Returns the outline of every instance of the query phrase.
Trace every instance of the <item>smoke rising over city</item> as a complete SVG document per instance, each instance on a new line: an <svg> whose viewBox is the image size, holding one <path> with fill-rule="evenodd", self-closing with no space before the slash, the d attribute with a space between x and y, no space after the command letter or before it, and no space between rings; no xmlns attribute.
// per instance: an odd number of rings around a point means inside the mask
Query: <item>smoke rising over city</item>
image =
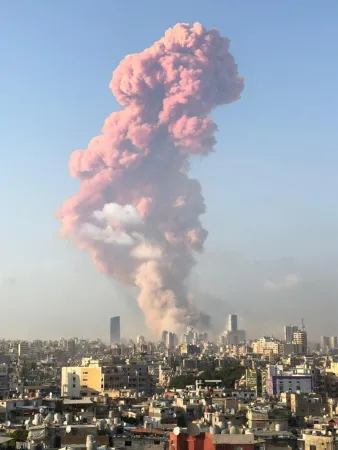
<svg viewBox="0 0 338 450"><path fill-rule="evenodd" d="M231 103L239 99L244 86L233 57L229 52L229 39L220 36L217 30L207 30L197 22L191 27L186 24L178 24L166 31L164 37L139 54L128 55L114 71L110 88L123 109L113 113L105 120L101 134L93 138L85 150L78 150L72 153L69 166L71 175L80 180L79 192L66 201L57 213L61 221L61 235L89 252L98 270L127 285L139 287L138 304L144 314L147 326L157 335L163 328L178 332L185 324L208 327L209 317L197 309L193 298L187 290L186 281L195 262L195 254L202 251L207 234L200 221L200 216L206 211L199 181L189 178L189 159L196 155L206 155L214 149L216 125L208 115L216 106Z"/></svg>

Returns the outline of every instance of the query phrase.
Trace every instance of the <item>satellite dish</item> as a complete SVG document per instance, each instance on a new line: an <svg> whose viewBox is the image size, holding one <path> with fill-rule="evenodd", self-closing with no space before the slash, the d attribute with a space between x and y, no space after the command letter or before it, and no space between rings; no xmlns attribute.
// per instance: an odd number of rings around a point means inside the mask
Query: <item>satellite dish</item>
<svg viewBox="0 0 338 450"><path fill-rule="evenodd" d="M175 427L173 430L174 435L178 436L179 435L181 431L180 427Z"/></svg>
<svg viewBox="0 0 338 450"><path fill-rule="evenodd" d="M10 427L11 425L11 423L8 419L5 423L6 428L7 427Z"/></svg>
<svg viewBox="0 0 338 450"><path fill-rule="evenodd" d="M199 435L200 433L200 428L197 424L193 423L189 423L187 428L188 434L193 437L195 437Z"/></svg>
<svg viewBox="0 0 338 450"><path fill-rule="evenodd" d="M68 433L68 434L72 431L72 427L69 425L67 425L66 429L66 433Z"/></svg>

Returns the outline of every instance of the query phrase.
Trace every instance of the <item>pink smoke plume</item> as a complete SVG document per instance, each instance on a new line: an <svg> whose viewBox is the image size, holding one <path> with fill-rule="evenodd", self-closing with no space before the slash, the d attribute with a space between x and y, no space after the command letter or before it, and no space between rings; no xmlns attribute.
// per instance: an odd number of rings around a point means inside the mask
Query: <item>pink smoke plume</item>
<svg viewBox="0 0 338 450"><path fill-rule="evenodd" d="M233 56L229 52L229 39L220 36L218 30L207 31L199 22L191 26L181 23L167 30L164 37L140 53L126 56L114 72L110 87L115 96L124 109L113 113L106 119L100 135L93 138L86 149L73 152L70 159L70 174L81 180L79 192L65 202L57 214L62 223L61 235L75 240L79 247L87 249L99 270L128 285L136 285L139 289L138 305L144 313L147 324L156 334L163 330L180 331L184 325L207 322L208 316L198 311L187 291L185 282L195 262L194 254L202 250L207 233L202 227L198 217L206 211L199 182L188 177L189 157L196 155L206 155L214 149L216 125L207 115L218 105L228 104L239 99L244 86L243 78L239 77Z"/></svg>

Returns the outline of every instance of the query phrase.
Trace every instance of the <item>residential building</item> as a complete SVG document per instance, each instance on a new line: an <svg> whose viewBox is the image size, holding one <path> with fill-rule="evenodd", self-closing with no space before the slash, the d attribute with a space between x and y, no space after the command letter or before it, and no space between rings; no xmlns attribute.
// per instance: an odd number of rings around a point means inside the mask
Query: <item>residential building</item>
<svg viewBox="0 0 338 450"><path fill-rule="evenodd" d="M292 325L286 325L284 328L284 340L289 343L291 343L293 339L293 334L298 331L298 326Z"/></svg>
<svg viewBox="0 0 338 450"><path fill-rule="evenodd" d="M267 365L267 393L270 395L279 395L283 392L291 392L310 393L314 391L314 377L311 369L300 368L302 369L284 370L283 365Z"/></svg>
<svg viewBox="0 0 338 450"><path fill-rule="evenodd" d="M61 395L65 397L81 397L98 395L106 392L124 389L129 389L146 393L151 394L153 390L153 379L148 370L148 365L139 363L131 363L122 365L107 365L103 366L94 364L84 366L70 367L63 367L61 375Z"/></svg>
<svg viewBox="0 0 338 450"><path fill-rule="evenodd" d="M29 352L29 343L27 341L23 341L18 344L18 355L19 357L23 357L28 356Z"/></svg>
<svg viewBox="0 0 338 450"><path fill-rule="evenodd" d="M256 440L254 434L238 434L234 431L231 430L230 434L212 434L204 432L201 432L197 435L190 436L187 432L183 431L177 435L171 431L170 435L169 450L237 450L241 449L246 450L265 450L264 441ZM236 426L232 428L236 430Z"/></svg>
<svg viewBox="0 0 338 450"><path fill-rule="evenodd" d="M307 332L303 330L299 330L293 333L293 343L297 345L299 345L299 354L304 355L308 354L307 353Z"/></svg>

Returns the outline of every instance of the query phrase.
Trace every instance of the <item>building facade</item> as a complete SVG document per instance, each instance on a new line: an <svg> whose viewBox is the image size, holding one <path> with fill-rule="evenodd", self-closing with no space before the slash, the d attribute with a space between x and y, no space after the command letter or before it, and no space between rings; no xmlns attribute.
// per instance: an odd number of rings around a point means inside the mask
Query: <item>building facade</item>
<svg viewBox="0 0 338 450"><path fill-rule="evenodd" d="M267 365L267 393L270 395L279 395L284 392L297 393L310 393L314 391L314 378L311 369L293 370L285 371L281 365Z"/></svg>
<svg viewBox="0 0 338 450"><path fill-rule="evenodd" d="M120 316L117 316L110 319L110 344L116 344L120 343Z"/></svg>

